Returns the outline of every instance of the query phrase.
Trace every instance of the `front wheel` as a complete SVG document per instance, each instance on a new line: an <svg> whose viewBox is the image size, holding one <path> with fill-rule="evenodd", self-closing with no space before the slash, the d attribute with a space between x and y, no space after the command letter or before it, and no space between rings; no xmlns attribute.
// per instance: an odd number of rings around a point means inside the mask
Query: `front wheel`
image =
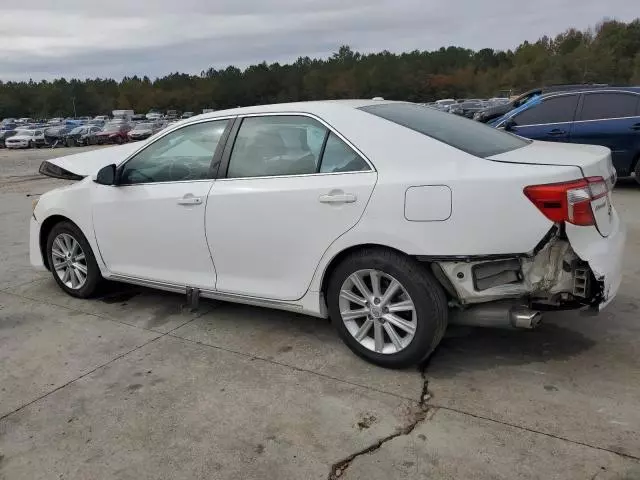
<svg viewBox="0 0 640 480"><path fill-rule="evenodd" d="M636 161L634 172L636 182L639 184L640 184L640 156L639 156Z"/></svg>
<svg viewBox="0 0 640 480"><path fill-rule="evenodd" d="M28 143L28 148L34 148L35 145L33 141L31 139Z"/></svg>
<svg viewBox="0 0 640 480"><path fill-rule="evenodd" d="M407 256L391 250L373 248L360 251L346 258L332 273L327 290L327 300L330 316L341 337L353 352L372 363L389 368L404 368L422 362L433 352L445 333L448 317L447 299L442 288L425 266Z"/></svg>
<svg viewBox="0 0 640 480"><path fill-rule="evenodd" d="M49 266L55 280L62 289L71 296L82 298L87 298L93 295L102 279L100 271L90 245L78 227L71 222L65 221L57 224L53 227L47 238L47 253Z"/></svg>

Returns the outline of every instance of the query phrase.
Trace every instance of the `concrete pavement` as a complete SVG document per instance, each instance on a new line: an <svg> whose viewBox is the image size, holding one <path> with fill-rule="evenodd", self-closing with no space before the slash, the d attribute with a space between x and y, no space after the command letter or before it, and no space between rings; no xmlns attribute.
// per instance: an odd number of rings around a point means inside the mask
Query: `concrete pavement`
<svg viewBox="0 0 640 480"><path fill-rule="evenodd" d="M387 371L360 361L344 346L326 321L275 311L215 302L203 302L197 313L184 308L182 296L115 284L102 298L84 302L62 294L48 274L35 273L28 265L28 221L32 195L61 184L35 175L39 161L63 149L0 153L0 437L0 479L188 479L413 478L640 479L640 330L638 313L640 264L640 189L628 181L616 190L613 198L629 227L628 263L620 296L600 317L582 317L574 313L548 315L545 324L534 333L468 329L452 330L424 370Z"/></svg>

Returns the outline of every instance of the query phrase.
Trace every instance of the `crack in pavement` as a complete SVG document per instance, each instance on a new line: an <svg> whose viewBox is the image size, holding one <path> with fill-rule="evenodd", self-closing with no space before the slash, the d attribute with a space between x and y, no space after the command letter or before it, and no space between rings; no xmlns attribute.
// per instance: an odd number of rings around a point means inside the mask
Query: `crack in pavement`
<svg viewBox="0 0 640 480"><path fill-rule="evenodd" d="M605 448L558 436L553 434L498 420L457 409L435 404L429 402L433 396L429 389L429 381L427 377L427 371L430 361L434 357L435 351L419 368L423 384L417 411L413 415L410 423L395 432L376 441L372 444L361 450L348 456L332 465L329 475L327 480L336 480L342 477L353 461L360 456L371 454L377 451L386 443L396 438L410 434L420 423L431 418L436 411L440 409L450 411L514 428L520 430L542 435L586 447L614 454L624 458L640 461L639 457ZM601 473L597 472L594 478Z"/></svg>
<svg viewBox="0 0 640 480"><path fill-rule="evenodd" d="M370 454L378 450L386 443L401 436L409 435L422 422L426 420L430 412L436 411L427 403L432 396L428 389L428 380L426 377L426 370L429 363L429 358L419 368L423 384L419 402L417 404L417 408L408 424L400 428L395 432L376 441L372 444L361 450L348 456L332 465L328 478L328 480L335 480L341 477L350 466L354 459L364 455Z"/></svg>

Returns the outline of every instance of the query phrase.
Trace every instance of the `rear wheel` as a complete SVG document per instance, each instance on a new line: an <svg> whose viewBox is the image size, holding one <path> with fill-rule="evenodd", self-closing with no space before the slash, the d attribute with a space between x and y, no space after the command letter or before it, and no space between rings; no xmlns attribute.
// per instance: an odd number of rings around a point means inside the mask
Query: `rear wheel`
<svg viewBox="0 0 640 480"><path fill-rule="evenodd" d="M640 184L640 155L636 160L634 172L636 182Z"/></svg>
<svg viewBox="0 0 640 480"><path fill-rule="evenodd" d="M407 256L390 250L372 248L363 250L346 258L332 273L327 290L327 300L331 318L341 337L353 352L372 363L389 368L403 368L422 362L431 354L442 338L446 329L448 316L446 297L440 285L423 265Z"/></svg>
<svg viewBox="0 0 640 480"><path fill-rule="evenodd" d="M80 298L88 298L95 292L102 278L96 259L88 242L80 230L75 224L65 221L55 225L50 232L47 239L47 253L49 266L56 282L69 295Z"/></svg>

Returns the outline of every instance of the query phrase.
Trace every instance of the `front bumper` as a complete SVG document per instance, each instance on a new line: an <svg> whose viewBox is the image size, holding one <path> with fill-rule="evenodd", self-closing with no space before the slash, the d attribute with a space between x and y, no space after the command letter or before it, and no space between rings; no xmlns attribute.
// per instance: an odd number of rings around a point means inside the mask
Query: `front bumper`
<svg viewBox="0 0 640 480"><path fill-rule="evenodd" d="M597 306L600 311L612 302L618 292L622 279L622 269L624 258L624 251L626 239L626 227L619 217L614 208L612 214L612 226L611 233L606 237L602 237L594 227L584 227L567 224L565 231L573 249L580 259L588 263L597 281L602 283L602 295Z"/></svg>
<svg viewBox="0 0 640 480"><path fill-rule="evenodd" d="M40 237L40 223L31 215L30 224L29 251L30 263L37 270L46 271L47 269L44 263L40 246L39 235Z"/></svg>
<svg viewBox="0 0 640 480"><path fill-rule="evenodd" d="M28 143L27 141L23 141L15 142L8 141L6 142L5 143L6 147L10 149L13 148L26 148L28 147Z"/></svg>

